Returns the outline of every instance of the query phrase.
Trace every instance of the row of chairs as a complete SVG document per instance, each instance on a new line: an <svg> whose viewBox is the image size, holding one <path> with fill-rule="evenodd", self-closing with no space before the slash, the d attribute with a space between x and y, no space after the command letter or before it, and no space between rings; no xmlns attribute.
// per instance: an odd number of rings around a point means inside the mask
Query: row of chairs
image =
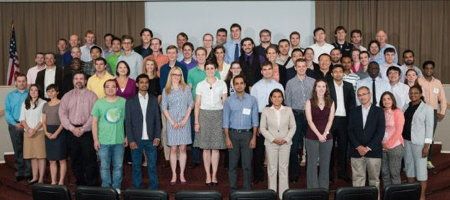
<svg viewBox="0 0 450 200"><path fill-rule="evenodd" d="M71 200L71 195L67 187L54 185L40 184L35 184L32 188L33 200ZM416 183L414 184L408 184L392 185L385 188L384 196L383 200L419 200L420 196L420 184ZM336 189L335 200L378 200L378 191L376 187L345 187ZM76 200L120 200L119 195L115 189L109 188L93 187L79 186L76 191ZM329 196L328 191L321 189L289 189L283 193L283 200L328 200ZM123 192L124 200L168 200L168 194L160 190L128 189ZM276 192L272 190L253 190L249 191L238 191L231 193L229 200L275 200L278 198ZM178 191L175 195L175 200L221 200L223 196L219 192L210 190L206 191L186 191Z"/></svg>

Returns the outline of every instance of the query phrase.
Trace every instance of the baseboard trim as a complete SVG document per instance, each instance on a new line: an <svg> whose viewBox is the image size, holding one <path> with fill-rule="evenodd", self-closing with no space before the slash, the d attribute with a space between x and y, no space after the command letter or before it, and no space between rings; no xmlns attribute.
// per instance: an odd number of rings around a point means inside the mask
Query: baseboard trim
<svg viewBox="0 0 450 200"><path fill-rule="evenodd" d="M442 141L435 141L434 144L437 144L442 145Z"/></svg>
<svg viewBox="0 0 450 200"><path fill-rule="evenodd" d="M448 150L441 150L441 153L444 154L450 154L450 151Z"/></svg>
<svg viewBox="0 0 450 200"><path fill-rule="evenodd" d="M5 152L4 155L14 155L14 152Z"/></svg>
<svg viewBox="0 0 450 200"><path fill-rule="evenodd" d="M0 164L5 164L6 163L5 160L0 160Z"/></svg>

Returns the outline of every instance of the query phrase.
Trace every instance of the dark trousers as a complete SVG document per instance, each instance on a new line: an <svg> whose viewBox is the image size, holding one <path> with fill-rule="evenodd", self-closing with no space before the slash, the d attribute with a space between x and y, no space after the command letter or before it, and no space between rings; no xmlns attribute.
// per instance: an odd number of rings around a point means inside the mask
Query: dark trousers
<svg viewBox="0 0 450 200"><path fill-rule="evenodd" d="M290 181L297 181L300 175L300 168L301 156L299 156L299 153L302 148L303 150L303 145L304 137L306 133L307 125L305 114L303 110L294 110L294 116L296 123L297 127L292 139L292 145L290 150L289 165L289 173L288 171Z"/></svg>
<svg viewBox="0 0 450 200"><path fill-rule="evenodd" d="M76 180L77 185L81 185L94 186L98 185L98 179L99 171L96 152L93 146L93 139L91 131L85 132L82 136L78 137L74 136L69 130L68 132L68 136L70 148L70 152L71 164L72 169L77 181Z"/></svg>
<svg viewBox="0 0 450 200"><path fill-rule="evenodd" d="M330 178L334 178L334 168L336 160L335 155L334 157L336 151L337 153L337 157L338 173L339 175L348 176L347 169L348 159L349 161L348 152L348 141L349 143L347 128L348 122L347 117L343 117L335 116L332 127L331 132L335 142L334 141L333 146L331 154L330 171L329 176L330 174ZM337 146L336 148L336 144L337 142Z"/></svg>
<svg viewBox="0 0 450 200"><path fill-rule="evenodd" d="M201 149L197 147L194 147L195 133L195 127L194 129L195 122L195 118L193 113L192 111L191 118L191 133L192 143L191 148L192 164L200 164L202 159L202 158L200 154L201 153Z"/></svg>
<svg viewBox="0 0 450 200"><path fill-rule="evenodd" d="M437 126L438 121L437 116L437 110L434 110L434 120L433 135L433 140L431 144L430 145L428 159L428 161L430 161L431 163L432 159L432 147L434 144L434 137Z"/></svg>
<svg viewBox="0 0 450 200"><path fill-rule="evenodd" d="M31 175L30 171L31 167L30 160L24 160L23 157L23 144L24 130L21 128L16 128L15 126L11 125L8 124L8 128L12 145L13 146L15 161L15 166L17 171L15 175L18 176L29 176Z"/></svg>
<svg viewBox="0 0 450 200"><path fill-rule="evenodd" d="M229 136L233 146L233 148L228 150L229 154L229 166L228 171L230 186L232 192L237 190L237 170L238 164L240 159L242 163L243 177L243 190L251 190L251 180L252 172L251 161L253 156L253 152L249 145L253 133L251 131L241 132L239 133L230 129Z"/></svg>
<svg viewBox="0 0 450 200"><path fill-rule="evenodd" d="M262 181L266 175L264 171L265 151L265 147L264 143L265 139L263 135L259 134L256 138L256 146L254 150L253 151L254 156L253 157L253 180L256 181ZM261 113L259 113L259 120L261 117Z"/></svg>

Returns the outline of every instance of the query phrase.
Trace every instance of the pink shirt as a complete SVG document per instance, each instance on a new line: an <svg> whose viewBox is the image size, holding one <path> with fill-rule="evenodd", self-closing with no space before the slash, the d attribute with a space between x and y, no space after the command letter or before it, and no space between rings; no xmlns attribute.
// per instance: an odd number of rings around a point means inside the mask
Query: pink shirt
<svg viewBox="0 0 450 200"><path fill-rule="evenodd" d="M82 125L83 131L91 131L92 127L92 119L91 112L94 104L97 99L97 95L94 93L86 89L73 89L65 94L61 100L59 111L59 115L61 123L65 129L69 130L73 130L75 127L75 125Z"/></svg>
<svg viewBox="0 0 450 200"><path fill-rule="evenodd" d="M403 128L405 121L403 112L398 108L394 110L390 109L384 111L385 115L386 126L385 133L382 143L383 143L383 148L392 149L398 146L399 145L403 145L403 139L402 134Z"/></svg>
<svg viewBox="0 0 450 200"><path fill-rule="evenodd" d="M433 107L433 109L438 110L438 113L445 115L447 107L447 102L444 89L442 83L437 79L433 77L431 81L426 80L424 77L419 77L418 80L419 85L422 87L423 93L424 98L426 103L427 104Z"/></svg>

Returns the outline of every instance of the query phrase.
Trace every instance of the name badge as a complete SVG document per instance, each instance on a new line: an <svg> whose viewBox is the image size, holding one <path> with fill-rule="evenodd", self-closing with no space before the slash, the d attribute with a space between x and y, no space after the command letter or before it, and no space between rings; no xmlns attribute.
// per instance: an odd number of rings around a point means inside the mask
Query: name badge
<svg viewBox="0 0 450 200"><path fill-rule="evenodd" d="M439 92L439 88L434 88L433 91L433 93L438 94Z"/></svg>
<svg viewBox="0 0 450 200"><path fill-rule="evenodd" d="M245 108L244 108L242 112L242 114L246 115L250 115L251 113L251 109Z"/></svg>

